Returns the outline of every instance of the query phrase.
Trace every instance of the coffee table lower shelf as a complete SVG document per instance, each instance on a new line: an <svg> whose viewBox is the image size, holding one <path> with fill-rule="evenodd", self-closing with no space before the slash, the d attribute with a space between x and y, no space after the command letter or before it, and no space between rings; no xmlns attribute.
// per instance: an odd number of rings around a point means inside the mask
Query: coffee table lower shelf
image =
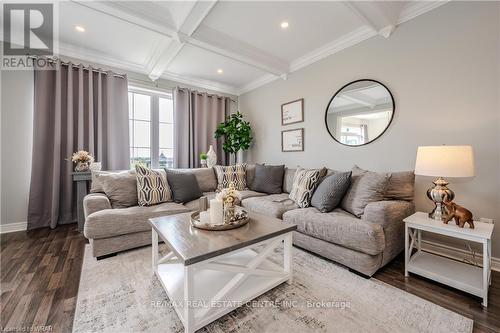
<svg viewBox="0 0 500 333"><path fill-rule="evenodd" d="M220 256L186 266L177 260L172 252L162 259L157 260L157 264L153 268L168 296L178 316L185 328L186 333L194 332L235 309L247 303L284 282L291 279L291 233L270 239L264 242ZM274 249L282 244L285 248L284 253L285 260L283 266L277 264L268 259L269 255L274 255ZM263 249L256 250L255 246L265 244ZM153 246L153 259L157 250L157 246Z"/></svg>

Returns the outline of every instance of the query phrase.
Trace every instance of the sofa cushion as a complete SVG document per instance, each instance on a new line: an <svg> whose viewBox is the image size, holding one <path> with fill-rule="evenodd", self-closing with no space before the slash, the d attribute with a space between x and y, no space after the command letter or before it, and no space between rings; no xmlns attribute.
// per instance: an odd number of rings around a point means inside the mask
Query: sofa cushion
<svg viewBox="0 0 500 333"><path fill-rule="evenodd" d="M166 178L166 174L164 170L153 170L137 164L136 167L137 191L138 199L138 204L141 206L149 206L172 200L172 194Z"/></svg>
<svg viewBox="0 0 500 333"><path fill-rule="evenodd" d="M229 187L229 185L232 181L234 184L236 189L241 191L247 188L246 179L246 163L227 166L223 166L219 165L213 166L217 177L218 187L218 191Z"/></svg>
<svg viewBox="0 0 500 333"><path fill-rule="evenodd" d="M284 213L290 210L298 208L294 201L289 198L287 193L278 194L266 195L259 197L253 197L247 198L242 200L242 206L247 209L256 213L281 219Z"/></svg>
<svg viewBox="0 0 500 333"><path fill-rule="evenodd" d="M115 173L103 173L98 176L98 178L107 197L108 197L113 208L124 208L138 205L137 184L135 170L126 171Z"/></svg>
<svg viewBox="0 0 500 333"><path fill-rule="evenodd" d="M356 217L341 209L337 209L329 213L322 213L314 207L299 209L286 212L283 216L283 221L297 225L297 232L299 232L322 240L371 255L376 255L382 252L385 247L385 240L383 228L380 225L367 222Z"/></svg>
<svg viewBox="0 0 500 333"><path fill-rule="evenodd" d="M151 230L151 226L148 222L149 218L181 213L190 211L181 204L171 202L167 202L152 206L136 206L118 209L106 209L95 212L87 216L84 228L84 236L92 239L97 238L103 238L143 231Z"/></svg>
<svg viewBox="0 0 500 333"><path fill-rule="evenodd" d="M246 180L247 188L251 189L253 187L253 183L255 178L255 171L256 165L254 164L247 164L246 167Z"/></svg>
<svg viewBox="0 0 500 333"><path fill-rule="evenodd" d="M400 172L391 172L391 176L389 180L385 194L385 198L389 200L398 200L413 201L414 197L414 186L415 176L414 171L402 171Z"/></svg>
<svg viewBox="0 0 500 333"><path fill-rule="evenodd" d="M342 172L332 173L324 178L320 183L315 191L311 200L311 205L315 207L322 212L330 212L338 206L350 184L351 172Z"/></svg>
<svg viewBox="0 0 500 333"><path fill-rule="evenodd" d="M198 184L196 177L193 173L190 173L173 169L165 169L167 176L167 180L169 185L172 192L173 200L178 203L182 203L191 201L199 198L203 195Z"/></svg>
<svg viewBox="0 0 500 333"><path fill-rule="evenodd" d="M290 193L292 189L293 182L295 174L295 173L297 169L289 168L285 167L284 175L283 180L283 192L286 193Z"/></svg>
<svg viewBox="0 0 500 333"><path fill-rule="evenodd" d="M176 169L176 171L182 172L186 172L194 174L195 176L201 191L206 192L215 191L217 187L217 179L213 168L192 168L190 169Z"/></svg>
<svg viewBox="0 0 500 333"><path fill-rule="evenodd" d="M264 196L266 195L265 193L261 193L250 190L242 190L244 191L239 191L241 199L242 200L247 198ZM184 203L184 207L185 206L192 211L199 210L199 199L196 199L189 202ZM215 198L217 193L215 192L204 192L203 195L207 197L209 206L211 200Z"/></svg>
<svg viewBox="0 0 500 333"><path fill-rule="evenodd" d="M293 182L292 189L288 197L293 200L298 206L302 208L309 207L312 196L316 188L319 183L321 178L327 173L325 168L323 172L321 169L306 169L298 168L295 174Z"/></svg>
<svg viewBox="0 0 500 333"><path fill-rule="evenodd" d="M362 169L356 166L352 168L351 184L342 201L341 206L343 209L359 217L362 215L367 204L378 201L384 200L384 197L391 174L368 171Z"/></svg>
<svg viewBox="0 0 500 333"><path fill-rule="evenodd" d="M270 194L281 194L283 185L284 165L263 165L257 164L255 168L255 177L252 186L249 186L249 188L255 191Z"/></svg>

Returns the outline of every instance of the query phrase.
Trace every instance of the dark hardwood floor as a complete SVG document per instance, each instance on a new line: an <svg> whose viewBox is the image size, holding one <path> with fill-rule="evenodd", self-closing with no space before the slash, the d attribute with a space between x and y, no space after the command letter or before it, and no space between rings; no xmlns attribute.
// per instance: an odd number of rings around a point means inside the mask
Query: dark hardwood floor
<svg viewBox="0 0 500 333"><path fill-rule="evenodd" d="M26 332L33 331L71 332L83 257L83 250L86 242L84 237L76 231L76 225L65 225L54 230L44 229L27 232L19 232L0 235L1 284L0 323L3 331L15 329ZM474 320L474 332L500 332L500 273L494 271L489 294L489 307L483 310L480 299L425 279L413 276L405 278L403 272L403 258L399 257L375 274L374 278L430 301Z"/></svg>

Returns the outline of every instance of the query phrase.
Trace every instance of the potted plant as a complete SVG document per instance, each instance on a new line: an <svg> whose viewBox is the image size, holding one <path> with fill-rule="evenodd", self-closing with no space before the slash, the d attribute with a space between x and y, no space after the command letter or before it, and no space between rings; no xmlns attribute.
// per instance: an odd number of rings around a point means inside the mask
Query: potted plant
<svg viewBox="0 0 500 333"><path fill-rule="evenodd" d="M233 114L232 114L226 118L225 122L219 124L215 133L215 138L225 137L224 138L223 150L236 158L236 154L245 150L247 150L252 142L253 138L251 134L251 127L249 122L244 120L242 115L239 111Z"/></svg>
<svg viewBox="0 0 500 333"><path fill-rule="evenodd" d="M202 167L207 167L207 159L208 157L206 153L201 153L200 156L200 162Z"/></svg>

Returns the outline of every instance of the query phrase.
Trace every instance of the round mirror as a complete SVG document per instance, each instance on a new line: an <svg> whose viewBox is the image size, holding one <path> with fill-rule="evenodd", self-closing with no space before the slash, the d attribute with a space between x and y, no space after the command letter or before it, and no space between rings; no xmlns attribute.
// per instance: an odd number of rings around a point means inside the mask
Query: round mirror
<svg viewBox="0 0 500 333"><path fill-rule="evenodd" d="M383 134L391 123L394 113L395 105L393 97L389 90L384 85L377 81L373 80L364 79L352 82L346 85L336 92L328 104L325 115L325 121L327 129L333 139L342 144L349 146L359 146L367 144L375 140Z"/></svg>

